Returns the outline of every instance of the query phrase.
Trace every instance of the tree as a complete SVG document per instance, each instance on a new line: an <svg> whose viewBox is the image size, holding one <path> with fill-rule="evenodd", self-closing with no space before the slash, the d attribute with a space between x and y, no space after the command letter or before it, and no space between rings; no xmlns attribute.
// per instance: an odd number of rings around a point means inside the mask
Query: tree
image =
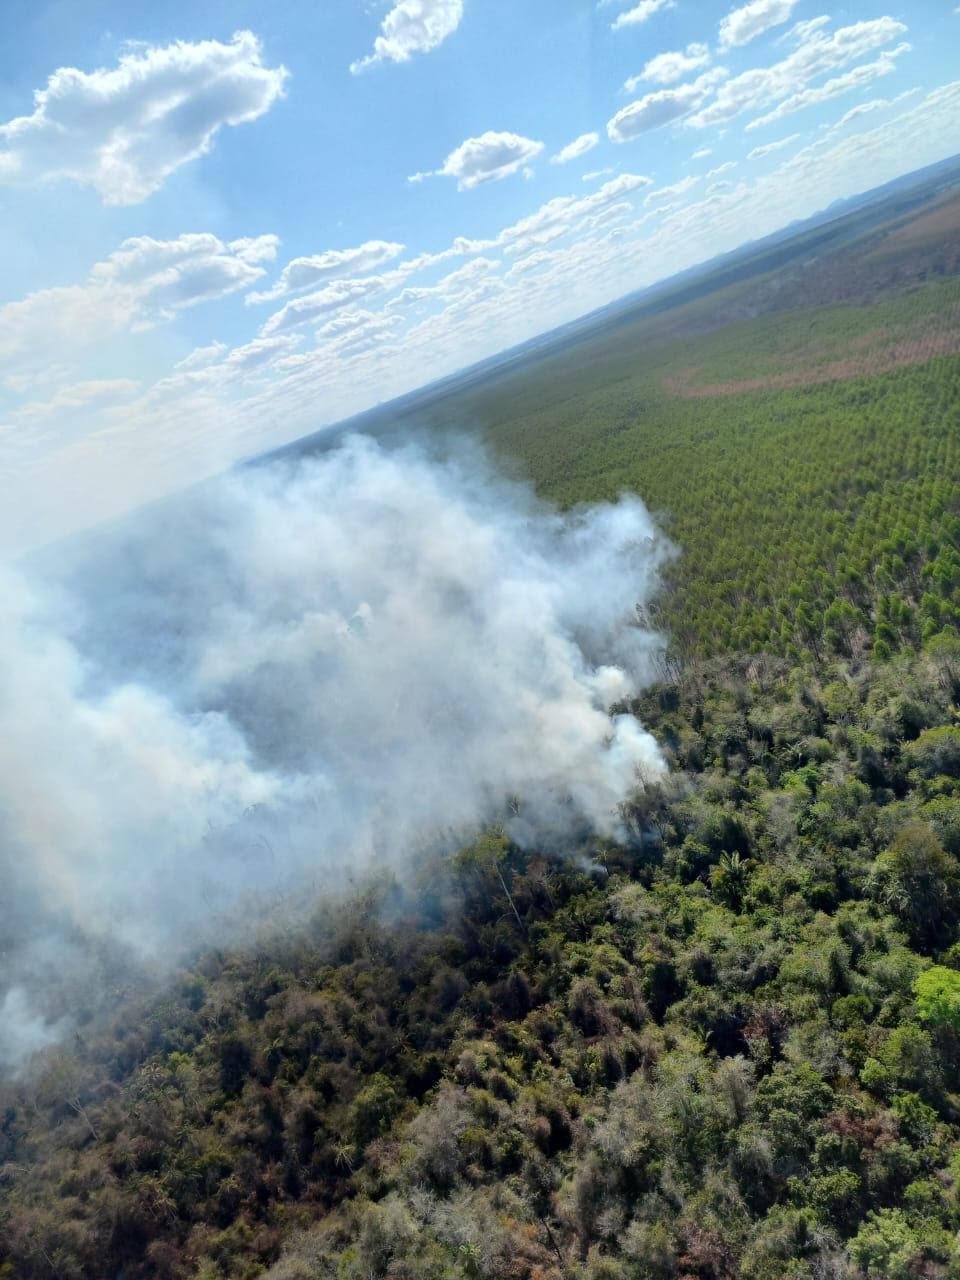
<svg viewBox="0 0 960 1280"><path fill-rule="evenodd" d="M916 821L906 826L898 833L890 847L876 861L873 876L873 891L876 897L902 920L914 942L922 949L928 950L946 942L960 915L960 863L946 852L930 825Z"/></svg>
<svg viewBox="0 0 960 1280"><path fill-rule="evenodd" d="M747 885L752 864L749 859L743 859L738 851L722 854L718 863L711 873L711 885L717 898L732 909L739 911Z"/></svg>
<svg viewBox="0 0 960 1280"><path fill-rule="evenodd" d="M922 733L915 742L908 744L904 749L904 757L925 776L932 777L943 774L953 777L960 776L960 730L950 724L929 729Z"/></svg>
<svg viewBox="0 0 960 1280"><path fill-rule="evenodd" d="M510 844L500 831L495 830L486 834L473 844L459 853L455 860L456 865L463 869L471 868L481 877L494 876L499 884L520 929L521 933L526 934L526 927L505 881L502 871L502 865L510 854Z"/></svg>
<svg viewBox="0 0 960 1280"><path fill-rule="evenodd" d="M918 1015L921 1020L937 1027L948 1027L960 1033L960 973L941 966L934 966L919 975L912 986L916 998Z"/></svg>

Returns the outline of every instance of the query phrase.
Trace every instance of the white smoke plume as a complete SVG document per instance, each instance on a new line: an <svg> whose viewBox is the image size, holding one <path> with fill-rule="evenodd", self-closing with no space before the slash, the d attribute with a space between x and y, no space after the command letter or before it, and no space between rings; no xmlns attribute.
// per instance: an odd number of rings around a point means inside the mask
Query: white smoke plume
<svg viewBox="0 0 960 1280"><path fill-rule="evenodd" d="M94 539L56 573L6 574L0 587L0 873L11 890L6 939L7 979L0 970L0 1062L53 1033L23 993L37 966L26 953L99 935L155 958L212 936L212 920L251 894L331 881L341 868L397 863L440 832L464 834L505 813L507 797L521 797L510 834L528 844L580 821L602 835L618 833L618 807L636 786L638 770L655 776L663 766L655 742L630 715L609 716L609 708L651 679L660 641L638 625L636 607L650 598L668 549L636 498L561 515L462 450L442 459L411 445L389 451L369 439L353 438L316 459L247 468L141 518L129 529Z"/></svg>

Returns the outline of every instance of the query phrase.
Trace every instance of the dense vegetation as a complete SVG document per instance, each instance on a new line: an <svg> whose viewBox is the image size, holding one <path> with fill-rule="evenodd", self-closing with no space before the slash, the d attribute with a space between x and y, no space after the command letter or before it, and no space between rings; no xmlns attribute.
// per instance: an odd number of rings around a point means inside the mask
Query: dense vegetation
<svg viewBox="0 0 960 1280"><path fill-rule="evenodd" d="M58 1058L8 1107L3 1124L3 1244L8 1276L252 1278L273 1262L272 1280L324 1277L696 1277L943 1276L957 1274L960 1219L960 775L960 651L941 654L858 670L843 661L816 670L767 659L712 664L651 695L637 708L665 744L673 767L668 784L643 791L626 815L636 838L575 865L522 855L492 832L443 868L427 867L409 888L379 883L348 906L322 910L309 932L238 953L208 956L158 1004L124 1011L113 1030Z"/></svg>
<svg viewBox="0 0 960 1280"><path fill-rule="evenodd" d="M671 767L666 782L641 786L624 813L623 843L523 853L492 830L467 849L318 908L309 926L290 932L265 924L259 942L202 956L159 997L123 1002L110 1026L92 1024L34 1073L0 1089L0 1276L7 1280L521 1280L867 1280L960 1277L960 360L944 343L959 325L956 287L935 283L887 300L712 323L704 302L603 334L463 398L464 411L555 500L577 503L636 488L663 517L683 552L658 611L677 655L667 679L632 708L659 738ZM839 376L837 353L863 362Z"/></svg>

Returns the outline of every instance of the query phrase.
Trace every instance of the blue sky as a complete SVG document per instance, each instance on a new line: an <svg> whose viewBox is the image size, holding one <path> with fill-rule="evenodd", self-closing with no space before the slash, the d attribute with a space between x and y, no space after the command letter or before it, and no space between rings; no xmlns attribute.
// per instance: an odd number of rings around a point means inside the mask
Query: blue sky
<svg viewBox="0 0 960 1280"><path fill-rule="evenodd" d="M814 0L426 0L276 0L269 5L220 0L157 4L6 0L8 41L0 54L0 210L4 249L0 293L0 475L9 498L0 514L0 549L17 550L93 522L449 372L861 190L960 151L959 15L950 0L861 0L834 8Z"/></svg>

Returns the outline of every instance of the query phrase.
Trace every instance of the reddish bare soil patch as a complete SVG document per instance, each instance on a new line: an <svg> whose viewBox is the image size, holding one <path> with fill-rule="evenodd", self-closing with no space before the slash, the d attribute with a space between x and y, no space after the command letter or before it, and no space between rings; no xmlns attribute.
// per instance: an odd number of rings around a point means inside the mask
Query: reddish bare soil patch
<svg viewBox="0 0 960 1280"><path fill-rule="evenodd" d="M887 235L875 251L873 256L887 253L944 237L953 237L960 236L960 198L953 197L939 203L929 210Z"/></svg>
<svg viewBox="0 0 960 1280"><path fill-rule="evenodd" d="M699 384L695 381L700 370L693 368L685 369L664 380L665 389L685 399L695 399L737 395L763 390L782 390L835 381L846 381L867 376L874 376L896 368L923 364L938 356L960 353L960 329L930 334L824 364L793 369L780 373L747 379Z"/></svg>

